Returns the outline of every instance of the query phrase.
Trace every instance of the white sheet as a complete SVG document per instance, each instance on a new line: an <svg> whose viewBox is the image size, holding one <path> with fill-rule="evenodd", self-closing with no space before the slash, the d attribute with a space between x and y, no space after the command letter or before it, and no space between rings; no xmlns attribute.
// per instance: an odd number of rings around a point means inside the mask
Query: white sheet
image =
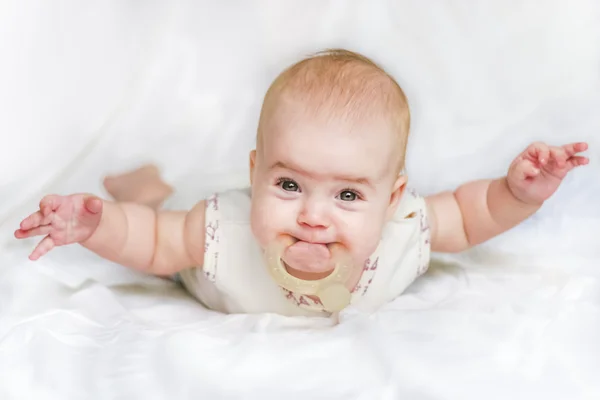
<svg viewBox="0 0 600 400"><path fill-rule="evenodd" d="M600 5L593 1L499 2L333 1L283 2L109 1L97 2L0 2L0 240L0 399L162 398L493 399L600 399L600 271L600 205L600 89ZM284 65L307 53L333 45L351 47L377 59L397 77L410 97L414 121L408 165L412 184L425 194L455 186L465 180L502 174L515 154L534 139L560 143L576 140L589 140L591 164L569 176L558 193L536 216L514 230L469 253L439 262L403 296L373 317L347 312L340 326L331 328L328 321L281 318L277 316L223 316L204 310L171 283L137 274L106 262L75 246L59 249L35 264L25 258L35 242L10 239L20 219L33 210L42 193L92 191L101 194L100 177L149 161L159 162L168 178L192 201L216 188L245 183L248 151L252 144L261 97L270 80Z"/></svg>

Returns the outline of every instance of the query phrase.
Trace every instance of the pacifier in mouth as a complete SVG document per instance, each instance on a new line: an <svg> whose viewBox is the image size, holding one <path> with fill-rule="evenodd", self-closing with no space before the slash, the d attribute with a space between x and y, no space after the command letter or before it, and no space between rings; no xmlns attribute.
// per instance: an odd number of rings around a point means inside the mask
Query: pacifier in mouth
<svg viewBox="0 0 600 400"><path fill-rule="evenodd" d="M268 246L265 251L265 260L268 271L276 283L287 290L305 295L314 296L318 297L326 311L333 312L340 311L350 304L351 298L350 290L346 286L352 273L352 260L348 252L344 250L342 246L338 244L333 244L329 246L335 267L331 274L323 278L316 280L304 280L293 276L287 272L282 260L283 253L288 247L297 241L288 235L281 236Z"/></svg>

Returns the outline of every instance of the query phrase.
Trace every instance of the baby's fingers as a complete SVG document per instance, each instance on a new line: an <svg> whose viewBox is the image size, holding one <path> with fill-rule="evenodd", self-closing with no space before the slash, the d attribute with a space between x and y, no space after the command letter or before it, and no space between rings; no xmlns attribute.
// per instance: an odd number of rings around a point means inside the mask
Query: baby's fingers
<svg viewBox="0 0 600 400"><path fill-rule="evenodd" d="M39 226L35 228L26 230L22 229L20 229L15 231L14 236L18 239L23 239L35 236L47 235L51 232L53 228L49 225L42 225L44 226Z"/></svg>
<svg viewBox="0 0 600 400"><path fill-rule="evenodd" d="M589 163L589 159L587 157L581 156L573 156L575 157L571 157L568 161L568 164L572 167L576 167L586 165Z"/></svg>
<svg viewBox="0 0 600 400"><path fill-rule="evenodd" d="M21 221L20 225L20 229L23 230L28 230L38 226L41 224L43 217L41 213L41 210L30 215Z"/></svg>
<svg viewBox="0 0 600 400"><path fill-rule="evenodd" d="M586 151L588 148L588 144L585 142L578 142L569 144L562 146L567 156L570 157L578 153Z"/></svg>
<svg viewBox="0 0 600 400"><path fill-rule="evenodd" d="M49 225L52 219L52 214L43 215L41 211L37 211L24 219L20 224L20 229L26 231L37 227L43 225Z"/></svg>
<svg viewBox="0 0 600 400"><path fill-rule="evenodd" d="M564 148L560 147L552 147L550 150L551 157L552 161L556 166L556 167L561 168L565 167L568 157L567 153Z"/></svg>
<svg viewBox="0 0 600 400"><path fill-rule="evenodd" d="M97 214L101 212L103 207L103 205L102 200L96 197L89 197L84 200L84 206L86 210L93 214Z"/></svg>
<svg viewBox="0 0 600 400"><path fill-rule="evenodd" d="M51 237L50 236L46 236L36 247L31 254L30 253L29 259L34 261L38 259L47 253L55 247L55 245Z"/></svg>
<svg viewBox="0 0 600 400"><path fill-rule="evenodd" d="M525 179L537 176L540 172L539 168L535 167L535 166L532 162L525 160L520 161L515 167L515 174L518 179Z"/></svg>
<svg viewBox="0 0 600 400"><path fill-rule="evenodd" d="M52 221L52 212L56 210L60 206L61 202L61 196L53 195L43 197L39 204L39 211L35 212L24 219L20 224L20 230L26 231L37 227L41 225L49 225Z"/></svg>
<svg viewBox="0 0 600 400"><path fill-rule="evenodd" d="M529 158L533 160L537 160L542 165L546 164L549 158L549 147L543 143L537 142L532 144L528 147L526 151Z"/></svg>
<svg viewBox="0 0 600 400"><path fill-rule="evenodd" d="M46 195L40 202L39 207L41 212L43 216L47 216L53 211L57 210L62 203L63 197L58 195Z"/></svg>

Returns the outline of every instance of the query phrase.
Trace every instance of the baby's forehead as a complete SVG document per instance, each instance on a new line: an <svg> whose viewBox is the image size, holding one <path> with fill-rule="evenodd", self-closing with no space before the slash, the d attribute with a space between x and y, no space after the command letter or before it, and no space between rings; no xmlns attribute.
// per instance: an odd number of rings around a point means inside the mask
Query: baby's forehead
<svg viewBox="0 0 600 400"><path fill-rule="evenodd" d="M401 146L397 145L400 134L398 128L384 111L370 110L364 110L333 109L329 106L315 107L307 106L302 100L286 99L279 102L262 127L264 140L279 143L282 147L299 145L301 143L309 143L313 145L333 146L329 149L334 152L337 145L354 146L371 148L376 146L380 152L391 147L399 150Z"/></svg>
<svg viewBox="0 0 600 400"><path fill-rule="evenodd" d="M325 112L314 112L296 107L281 107L277 113L272 118L270 123L265 126L265 139L274 142L283 142L285 146L299 142L330 143L343 143L347 145L354 145L363 146L368 143L374 143L389 147L390 141L394 140L397 135L393 128L386 119L368 115L337 115Z"/></svg>
<svg viewBox="0 0 600 400"><path fill-rule="evenodd" d="M314 175L321 173L328 175L364 176L374 180L382 176L387 172L395 169L391 166L397 159L400 149L395 143L393 134L381 128L365 125L354 125L352 130L344 121L329 121L325 123L320 123L313 120L298 121L293 124L283 124L265 135L261 149L265 161L270 165L280 165L295 166L299 169L309 171Z"/></svg>

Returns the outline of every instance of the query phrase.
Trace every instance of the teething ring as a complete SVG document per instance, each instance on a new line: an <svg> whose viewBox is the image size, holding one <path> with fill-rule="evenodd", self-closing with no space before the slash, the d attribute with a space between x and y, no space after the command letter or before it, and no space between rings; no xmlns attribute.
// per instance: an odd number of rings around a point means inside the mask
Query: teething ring
<svg viewBox="0 0 600 400"><path fill-rule="evenodd" d="M282 256L286 248L296 241L288 236L282 236L270 245L265 252L265 258L268 271L271 276L278 285L290 291L307 295L317 296L320 300L325 310L332 312L340 311L350 304L351 295L346 285L352 273L352 260L348 253L339 245L333 244L330 249L335 265L333 272L326 277L316 280L304 280L293 276L287 272L282 260Z"/></svg>

